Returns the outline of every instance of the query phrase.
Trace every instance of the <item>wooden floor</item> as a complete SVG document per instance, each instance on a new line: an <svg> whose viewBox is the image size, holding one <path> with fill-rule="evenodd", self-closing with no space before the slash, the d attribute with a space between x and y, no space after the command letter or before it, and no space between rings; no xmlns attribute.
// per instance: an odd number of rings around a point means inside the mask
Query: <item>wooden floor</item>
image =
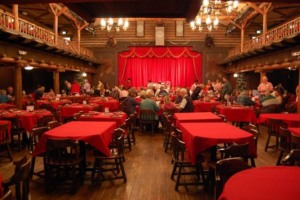
<svg viewBox="0 0 300 200"><path fill-rule="evenodd" d="M123 183L123 180L117 180L113 182L105 182L97 185L93 185L90 180L90 173L87 173L84 183L75 195L70 195L66 190L58 190L49 194L45 193L45 188L43 180L41 179L34 178L31 183L31 200L44 200L48 199L63 200L67 200L71 198L74 200L87 200L91 199L96 200L101 199L110 200L114 199L119 200L127 200L128 199L133 200L137 199L150 200L165 200L184 199L189 200L200 199L207 200L212 199L211 195L204 192L202 186L189 186L188 188L180 187L178 192L174 191L175 183L170 177L172 166L170 162L171 155L171 151L164 153L162 145L164 137L163 133L157 134L154 136L146 135L141 135L137 132L137 142L132 151L126 150L126 157L125 168L128 180L127 183ZM266 127L260 127L261 131L258 148L258 157L256 160L256 166L274 166L279 153L271 150L267 152L264 151L264 147L266 139ZM0 169L4 180L13 174L13 170L12 163L6 160L0 160ZM28 154L28 151L14 152L14 158L17 159L24 154ZM41 160L37 160L36 167L42 169L42 164ZM92 162L92 156L88 159Z"/></svg>

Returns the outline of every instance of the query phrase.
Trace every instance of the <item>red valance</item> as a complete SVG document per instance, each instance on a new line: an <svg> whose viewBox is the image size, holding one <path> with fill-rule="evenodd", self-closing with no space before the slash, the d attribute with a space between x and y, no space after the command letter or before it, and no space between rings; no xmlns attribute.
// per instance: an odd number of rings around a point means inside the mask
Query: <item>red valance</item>
<svg viewBox="0 0 300 200"><path fill-rule="evenodd" d="M119 84L125 85L128 78L131 78L132 82L132 86L138 87L141 86L145 86L150 79L153 82L163 81L164 82L170 82L172 86L190 87L196 78L201 82L202 80L202 55L198 52L191 50L191 47L130 47L129 51L126 51L119 54L118 59L119 67L118 78Z"/></svg>

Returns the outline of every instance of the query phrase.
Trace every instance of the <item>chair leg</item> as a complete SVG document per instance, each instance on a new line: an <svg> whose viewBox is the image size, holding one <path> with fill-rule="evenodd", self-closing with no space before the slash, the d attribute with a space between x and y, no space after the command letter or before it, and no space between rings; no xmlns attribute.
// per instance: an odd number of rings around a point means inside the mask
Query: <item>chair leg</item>
<svg viewBox="0 0 300 200"><path fill-rule="evenodd" d="M178 188L180 184L181 173L182 169L182 165L180 163L179 166L178 173L176 181L175 190L178 191Z"/></svg>
<svg viewBox="0 0 300 200"><path fill-rule="evenodd" d="M122 175L124 182L125 184L127 181L127 179L124 167L123 163L122 158L119 158L119 162L118 160L120 166Z"/></svg>
<svg viewBox="0 0 300 200"><path fill-rule="evenodd" d="M171 179L174 180L174 178L177 168L177 162L175 162L173 168L171 175Z"/></svg>
<svg viewBox="0 0 300 200"><path fill-rule="evenodd" d="M10 161L13 161L12 153L10 147L8 143L7 142L6 147Z"/></svg>
<svg viewBox="0 0 300 200"><path fill-rule="evenodd" d="M271 136L270 134L269 134L267 139L265 147L265 151L267 152L268 147L269 149L269 144Z"/></svg>
<svg viewBox="0 0 300 200"><path fill-rule="evenodd" d="M34 155L32 158L30 169L30 179L32 179L34 172L35 162L36 158Z"/></svg>
<svg viewBox="0 0 300 200"><path fill-rule="evenodd" d="M256 167L255 161L254 158L250 158L251 164L252 167Z"/></svg>
<svg viewBox="0 0 300 200"><path fill-rule="evenodd" d="M276 164L276 166L280 165L281 159L282 161L283 153L285 153L281 150L278 158Z"/></svg>

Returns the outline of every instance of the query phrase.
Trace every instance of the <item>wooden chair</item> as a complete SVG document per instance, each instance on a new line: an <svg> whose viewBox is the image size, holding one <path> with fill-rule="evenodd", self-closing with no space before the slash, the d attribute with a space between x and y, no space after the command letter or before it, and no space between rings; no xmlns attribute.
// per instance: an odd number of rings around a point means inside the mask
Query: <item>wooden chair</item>
<svg viewBox="0 0 300 200"><path fill-rule="evenodd" d="M48 122L48 125L47 126L49 130L57 127L61 125L60 124L58 121L55 120L53 121Z"/></svg>
<svg viewBox="0 0 300 200"><path fill-rule="evenodd" d="M53 115L55 111L54 108L50 105L52 104L41 104L39 107L39 109L45 109L49 111L50 111Z"/></svg>
<svg viewBox="0 0 300 200"><path fill-rule="evenodd" d="M218 113L214 113L221 118L223 122L227 122L227 120L226 116Z"/></svg>
<svg viewBox="0 0 300 200"><path fill-rule="evenodd" d="M281 161L281 165L290 166L300 166L300 149L292 149L288 155Z"/></svg>
<svg viewBox="0 0 300 200"><path fill-rule="evenodd" d="M254 141L256 149L257 149L258 142L258 138L260 133L259 132L258 126L254 124L250 124L252 123L248 124L247 126L242 126L244 127L240 128L252 134L253 136ZM248 159L249 158L251 162L251 166L253 167L257 166L255 164L255 157L251 155L248 155Z"/></svg>
<svg viewBox="0 0 300 200"><path fill-rule="evenodd" d="M2 119L11 121L12 125L10 136L11 136L11 144L12 148L18 150L16 151L21 151L23 142L26 144L27 144L28 140L27 136L26 131L25 129L21 127L21 122L19 118L4 118Z"/></svg>
<svg viewBox="0 0 300 200"><path fill-rule="evenodd" d="M68 186L67 180L71 180L70 187L71 185L70 193L75 193L79 185L83 180L83 158L80 154L79 149L79 143L73 140L61 138L63 139L48 139L46 146L46 151L44 157L45 170L46 184L46 191L48 192L52 191L55 186L59 185L59 183L63 183L63 186Z"/></svg>
<svg viewBox="0 0 300 200"><path fill-rule="evenodd" d="M31 154L34 151L35 147L38 143L40 139L45 132L49 130L48 127L37 127L32 130L30 134L30 148ZM35 163L36 157L42 157L45 155L41 154L43 155L40 155L32 157L32 160L30 172L30 176L32 179L33 175L35 175L39 177L44 178L44 170L43 170L39 172L34 172Z"/></svg>
<svg viewBox="0 0 300 200"><path fill-rule="evenodd" d="M83 113L77 112L79 113L74 113L73 116L73 120L76 121L79 119L82 114Z"/></svg>
<svg viewBox="0 0 300 200"><path fill-rule="evenodd" d="M204 159L202 156L198 156L197 160L195 164L192 164L190 160L188 155L186 155L185 147L185 143L178 138L172 132L171 136L173 141L173 149L172 158L174 162L173 169L171 175L171 179L173 180L175 175L176 176L177 176L176 182L175 189L177 192L179 186L195 185L200 185L205 183L205 174L202 165L203 161L204 163ZM182 182L182 176L197 176L196 180L187 182ZM201 180L203 181L200 181L200 175L201 176Z"/></svg>
<svg viewBox="0 0 300 200"><path fill-rule="evenodd" d="M300 136L293 134L291 134L291 149L300 149Z"/></svg>
<svg viewBox="0 0 300 200"><path fill-rule="evenodd" d="M8 191L10 186L15 186L15 196L17 200L28 200L29 198L30 189L29 185L30 181L30 168L31 160L26 156L24 156L21 160L17 161L14 162L15 167L15 171L12 177L2 183L3 187L5 191Z"/></svg>
<svg viewBox="0 0 300 200"><path fill-rule="evenodd" d="M43 127L47 126L50 121L53 121L53 115L47 115L43 116L43 117L38 119L37 122L37 126L35 127Z"/></svg>
<svg viewBox="0 0 300 200"><path fill-rule="evenodd" d="M104 181L120 179L124 179L123 180L125 184L127 181L126 175L123 163L125 159L124 154L124 130L120 128L116 129L115 129L112 136L112 140L110 144L110 150L111 148L110 156L106 156L101 152L97 150L94 150L95 159L92 171L92 176L91 178L93 183ZM108 174L109 172L110 176L106 174Z"/></svg>
<svg viewBox="0 0 300 200"><path fill-rule="evenodd" d="M131 152L131 133L130 135L131 129L131 122L130 118L128 118L124 121L126 122L119 127L121 128L125 131L124 134L124 148L128 148Z"/></svg>
<svg viewBox="0 0 300 200"><path fill-rule="evenodd" d="M156 121L156 113L154 111L150 110L140 110L139 117L139 121L140 131L142 134L144 126L148 124L152 125L151 126L152 132L152 134L154 134L154 130L157 122Z"/></svg>
<svg viewBox="0 0 300 200"><path fill-rule="evenodd" d="M216 163L215 178L216 182L215 191L215 199L218 199L223 190L223 188L228 179L235 174L241 171L252 168L242 159L240 158L228 158L220 160Z"/></svg>
<svg viewBox="0 0 300 200"><path fill-rule="evenodd" d="M5 148L8 154L8 159L9 157L10 161L13 161L12 153L10 147L10 137L8 131L8 123L4 124L1 124L0 127L0 146L5 146Z"/></svg>
<svg viewBox="0 0 300 200"><path fill-rule="evenodd" d="M280 153L277 160L276 165L280 165L281 163L282 158L284 154L288 154L291 150L291 134L286 128L280 127L279 134L279 144L278 148L280 152Z"/></svg>
<svg viewBox="0 0 300 200"><path fill-rule="evenodd" d="M265 147L265 149L266 153L268 148L273 148L277 149L279 141L279 133L280 127L285 127L286 129L287 125L285 124L284 124L282 120L270 119L268 121L268 133L267 131L268 136ZM271 137L275 137L276 143L275 141L275 145L269 145Z"/></svg>
<svg viewBox="0 0 300 200"><path fill-rule="evenodd" d="M174 131L173 129L175 128L173 124L173 127L172 125L174 122L174 117L171 115L167 115L164 124L165 122L165 131L164 129L165 134L164 145L163 144L164 148L164 150L166 153L168 149L171 145L171 138L170 136L172 131Z"/></svg>
<svg viewBox="0 0 300 200"><path fill-rule="evenodd" d="M137 144L136 143L135 131L137 131L138 130L137 125L137 113L134 113L130 115L130 118L131 126L129 127L131 136L130 138L133 145Z"/></svg>

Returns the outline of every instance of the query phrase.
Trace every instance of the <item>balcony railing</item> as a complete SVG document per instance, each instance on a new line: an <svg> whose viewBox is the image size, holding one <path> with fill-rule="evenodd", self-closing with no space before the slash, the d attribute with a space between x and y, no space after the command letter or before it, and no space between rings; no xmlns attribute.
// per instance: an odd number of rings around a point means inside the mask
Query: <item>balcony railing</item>
<svg viewBox="0 0 300 200"><path fill-rule="evenodd" d="M18 29L15 28L14 17L11 13L4 12L0 10L0 28L5 30L12 31L18 31L23 37L35 39L39 41L43 42L49 45L50 46L55 46L59 49L88 58L88 59L95 60L94 56L92 51L86 48L82 47L78 47L78 43L70 41L67 40L60 36L57 36L57 43L56 45L55 36L56 38L55 33L52 32L48 30L38 26L32 23L20 18L18 20Z"/></svg>
<svg viewBox="0 0 300 200"><path fill-rule="evenodd" d="M251 40L245 42L243 46L243 52L241 52L241 46L238 46L230 50L228 54L228 58L239 55L239 54L244 53L258 49L262 48L262 47L270 45L274 43L279 42L286 38L290 38L300 33L300 17L297 18L282 25L273 29L272 29L265 34L263 34Z"/></svg>

